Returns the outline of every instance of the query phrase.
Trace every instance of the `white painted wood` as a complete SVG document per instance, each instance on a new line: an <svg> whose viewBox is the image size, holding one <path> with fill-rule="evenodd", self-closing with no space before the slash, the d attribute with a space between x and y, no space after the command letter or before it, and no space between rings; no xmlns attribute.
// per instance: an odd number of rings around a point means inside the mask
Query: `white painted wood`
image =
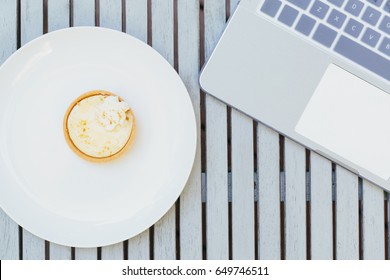
<svg viewBox="0 0 390 280"><path fill-rule="evenodd" d="M95 24L95 0L73 0L73 22L74 26L94 26Z"/></svg>
<svg viewBox="0 0 390 280"><path fill-rule="evenodd" d="M180 197L180 259L202 259L202 212L201 189L201 166L200 111L200 90L198 82L199 64L199 45L200 41L199 34L199 0L187 0L178 2L178 61L179 73L189 92L195 112L197 123L197 147L195 159L191 174L185 187Z"/></svg>
<svg viewBox="0 0 390 280"><path fill-rule="evenodd" d="M311 243L311 259L315 260L319 259L326 260L333 259L333 234L332 189L332 165L330 161L311 151L310 157L311 185L311 211L310 215Z"/></svg>
<svg viewBox="0 0 390 280"><path fill-rule="evenodd" d="M70 23L70 15L69 17L70 9L70 1L68 0L49 0L48 3L48 30L49 32L54 31L60 29L69 27Z"/></svg>
<svg viewBox="0 0 390 280"><path fill-rule="evenodd" d="M24 229L23 230L23 259L26 260L44 260L45 258L45 242L42 238L37 237L28 231Z"/></svg>
<svg viewBox="0 0 390 280"><path fill-rule="evenodd" d="M78 260L96 260L97 258L97 249L95 248L75 248L75 259Z"/></svg>
<svg viewBox="0 0 390 280"><path fill-rule="evenodd" d="M259 123L257 125L257 157L259 193L258 208L258 245L259 259L264 259L268 260L281 258L281 238L280 199L280 173L279 162L280 158L279 153L279 137L278 133Z"/></svg>
<svg viewBox="0 0 390 280"><path fill-rule="evenodd" d="M174 40L173 17L173 0L152 0L152 45L172 66L174 62ZM175 225L176 221L175 216L175 204L170 209L154 226L154 259L176 259L176 246L175 231L176 227Z"/></svg>
<svg viewBox="0 0 390 280"><path fill-rule="evenodd" d="M122 1L120 0L100 0L100 26L113 29L120 31L122 31Z"/></svg>
<svg viewBox="0 0 390 280"><path fill-rule="evenodd" d="M147 28L148 30L147 21L147 1L143 0L126 0L126 33L127 33L143 41L143 42L147 42Z"/></svg>
<svg viewBox="0 0 390 280"><path fill-rule="evenodd" d="M293 141L286 138L285 141L285 190L286 194L285 209L285 251L286 259L306 259L306 187L305 183L306 179L305 172L305 149Z"/></svg>
<svg viewBox="0 0 390 280"><path fill-rule="evenodd" d="M206 94L206 160L207 164L206 177L207 190L206 211L206 235L207 259L228 259L229 255L228 234L228 185L227 144L227 108L223 103ZM212 52L225 26L225 0L204 0L204 18L205 32L204 36L205 50L205 58L208 59Z"/></svg>
<svg viewBox="0 0 390 280"><path fill-rule="evenodd" d="M126 0L126 32L147 43L147 34L148 30L147 21L147 1L141 0ZM149 239L150 241L149 229L146 229L145 231L132 238L128 240L128 259L135 259L133 260L141 259L145 260L150 259Z"/></svg>
<svg viewBox="0 0 390 280"><path fill-rule="evenodd" d="M147 229L147 230L128 240L128 259L131 260L148 260L150 259L149 238L149 229Z"/></svg>
<svg viewBox="0 0 390 280"><path fill-rule="evenodd" d="M384 191L371 183L367 181L363 180L363 189L362 187L363 195L363 226L362 231L363 241L362 239L363 247L363 259L370 260L376 259L379 260L385 258L385 250L384 211Z"/></svg>
<svg viewBox="0 0 390 280"><path fill-rule="evenodd" d="M43 0L21 0L21 44L23 45L43 34Z"/></svg>
<svg viewBox="0 0 390 280"><path fill-rule="evenodd" d="M123 260L124 258L124 253L123 255L124 250L123 246L123 242L121 242L119 243L107 246L102 247L101 250L101 259L104 260Z"/></svg>
<svg viewBox="0 0 390 280"><path fill-rule="evenodd" d="M253 120L232 108L231 117L231 133L232 173L232 259L255 259L254 214L254 164L253 141Z"/></svg>
<svg viewBox="0 0 390 280"><path fill-rule="evenodd" d="M336 166L336 259L345 260L359 259L359 206L358 183L358 176L340 166Z"/></svg>
<svg viewBox="0 0 390 280"><path fill-rule="evenodd" d="M30 41L43 34L43 4L42 0L21 0L21 42L22 46ZM23 229L23 259L45 259L45 241L38 237Z"/></svg>
<svg viewBox="0 0 390 280"><path fill-rule="evenodd" d="M50 243L49 247L50 249L50 259L53 260L71 260L71 247L64 246L54 243Z"/></svg>
<svg viewBox="0 0 390 280"><path fill-rule="evenodd" d="M17 49L16 19L16 1L12 0L5 0L1 1L0 18L0 65ZM4 260L19 259L18 225L0 208L0 260Z"/></svg>

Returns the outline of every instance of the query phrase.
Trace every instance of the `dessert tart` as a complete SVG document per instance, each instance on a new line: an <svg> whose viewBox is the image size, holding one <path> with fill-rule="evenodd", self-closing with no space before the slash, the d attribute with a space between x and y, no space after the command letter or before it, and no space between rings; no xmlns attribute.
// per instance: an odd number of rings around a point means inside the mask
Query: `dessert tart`
<svg viewBox="0 0 390 280"><path fill-rule="evenodd" d="M65 139L69 146L77 155L86 160L96 162L105 162L110 161L119 157L125 153L131 145L134 139L136 127L135 117L130 107L122 98L115 94L104 90L95 90L86 93L78 97L69 107L64 118L63 127Z"/></svg>

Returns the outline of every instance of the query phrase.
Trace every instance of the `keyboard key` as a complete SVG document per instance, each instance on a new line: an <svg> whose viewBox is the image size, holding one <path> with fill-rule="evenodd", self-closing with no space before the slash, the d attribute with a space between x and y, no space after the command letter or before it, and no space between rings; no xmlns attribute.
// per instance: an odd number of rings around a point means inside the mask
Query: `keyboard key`
<svg viewBox="0 0 390 280"><path fill-rule="evenodd" d="M289 26L292 26L295 20L298 15L298 11L295 9L287 5L283 8L283 9L281 13L278 18L279 21Z"/></svg>
<svg viewBox="0 0 390 280"><path fill-rule="evenodd" d="M345 0L329 0L327 1L339 7L341 7Z"/></svg>
<svg viewBox="0 0 390 280"><path fill-rule="evenodd" d="M344 30L346 33L356 38L359 36L363 28L363 24L353 19L349 19L349 20Z"/></svg>
<svg viewBox="0 0 390 280"><path fill-rule="evenodd" d="M310 11L310 13L319 18L322 19L325 17L329 9L329 6L326 4L320 1L316 1L313 5Z"/></svg>
<svg viewBox="0 0 390 280"><path fill-rule="evenodd" d="M362 2L358 0L349 0L346 6L345 5L345 10L353 15L358 16L359 16L360 13L364 5L363 2Z"/></svg>
<svg viewBox="0 0 390 280"><path fill-rule="evenodd" d="M301 33L307 36L310 34L316 22L314 19L304 14L303 14L298 22L296 27L295 29Z"/></svg>
<svg viewBox="0 0 390 280"><path fill-rule="evenodd" d="M318 42L327 47L330 47L335 39L337 35L337 32L330 28L322 24L320 24L316 30L313 36L313 39Z"/></svg>
<svg viewBox="0 0 390 280"><path fill-rule="evenodd" d="M342 13L337 10L333 9L329 16L327 20L328 23L335 27L339 29L343 24L346 19L346 15Z"/></svg>
<svg viewBox="0 0 390 280"><path fill-rule="evenodd" d="M385 16L382 21L380 25L379 24L379 29L385 32L390 35L390 18L389 16Z"/></svg>
<svg viewBox="0 0 390 280"><path fill-rule="evenodd" d="M335 48L334 50L341 55L351 60L365 68L373 72L382 77L388 81L390 81L390 60L385 58L365 47L350 39L343 35L342 35L336 44Z"/></svg>
<svg viewBox="0 0 390 280"><path fill-rule="evenodd" d="M381 35L377 32L371 29L372 28L367 28L362 38L362 41L370 46L375 47L377 44L379 40Z"/></svg>
<svg viewBox="0 0 390 280"><path fill-rule="evenodd" d="M266 0L262 6L261 9L261 11L268 15L272 17L274 17L278 11L281 5L281 1L277 0Z"/></svg>
<svg viewBox="0 0 390 280"><path fill-rule="evenodd" d="M389 56L390 58L390 38L384 38L384 39L380 45L379 50L383 53Z"/></svg>
<svg viewBox="0 0 390 280"><path fill-rule="evenodd" d="M368 6L363 15L362 18L364 21L374 26L376 25L381 15L382 14L378 11Z"/></svg>
<svg viewBox="0 0 390 280"><path fill-rule="evenodd" d="M366 0L369 2L379 7L380 7L383 2L383 0Z"/></svg>
<svg viewBox="0 0 390 280"><path fill-rule="evenodd" d="M309 5L311 1L312 0L289 0L287 1L297 6L302 9L306 10Z"/></svg>

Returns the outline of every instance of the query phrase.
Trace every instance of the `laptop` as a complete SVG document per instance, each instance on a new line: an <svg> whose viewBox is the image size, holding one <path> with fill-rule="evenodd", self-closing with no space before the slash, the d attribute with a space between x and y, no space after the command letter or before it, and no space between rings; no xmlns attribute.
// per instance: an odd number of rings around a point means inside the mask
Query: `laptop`
<svg viewBox="0 0 390 280"><path fill-rule="evenodd" d="M390 192L390 0L241 0L213 53L201 72L200 85L204 91L312 150L358 174Z"/></svg>

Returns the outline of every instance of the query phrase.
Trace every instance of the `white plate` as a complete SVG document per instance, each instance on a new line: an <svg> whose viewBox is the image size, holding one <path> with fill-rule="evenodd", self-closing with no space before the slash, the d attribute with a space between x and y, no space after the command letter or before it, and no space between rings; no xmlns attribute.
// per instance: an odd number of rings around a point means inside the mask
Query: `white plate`
<svg viewBox="0 0 390 280"><path fill-rule="evenodd" d="M102 246L122 241L136 235L151 226L168 211L180 194L191 172L196 148L196 124L192 104L187 91L181 80L169 63L150 47L127 34L103 28L83 27L62 30L45 35L29 43L9 58L0 69L0 205L7 214L24 228L44 239L67 246L84 247ZM85 161L71 151L63 136L63 117L70 103L83 93L95 89L105 89L118 94L132 106L137 122L137 133L133 145L127 153L120 158L108 163L98 164Z"/></svg>

